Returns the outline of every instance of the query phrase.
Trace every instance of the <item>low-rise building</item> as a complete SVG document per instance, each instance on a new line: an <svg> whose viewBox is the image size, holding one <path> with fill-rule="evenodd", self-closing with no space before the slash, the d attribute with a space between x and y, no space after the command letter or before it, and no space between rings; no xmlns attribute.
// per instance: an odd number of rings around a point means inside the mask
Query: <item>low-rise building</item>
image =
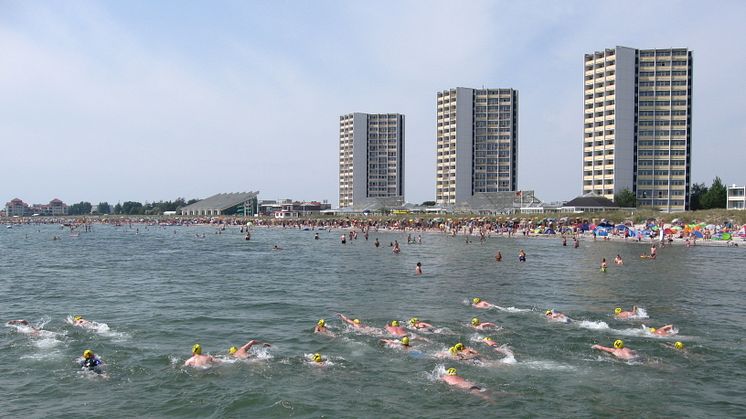
<svg viewBox="0 0 746 419"><path fill-rule="evenodd" d="M726 208L730 210L742 210L746 209L746 186L738 186L734 184L731 186L727 187L727 203Z"/></svg>
<svg viewBox="0 0 746 419"><path fill-rule="evenodd" d="M7 217L12 217L16 216L19 217L28 216L32 214L31 210L28 204L27 204L18 198L14 198L14 199L6 203L5 208L5 212Z"/></svg>
<svg viewBox="0 0 746 419"><path fill-rule="evenodd" d="M186 206L180 209L181 215L195 216L241 215L245 216L258 214L257 201L258 190L257 192L227 193L223 193L215 195Z"/></svg>

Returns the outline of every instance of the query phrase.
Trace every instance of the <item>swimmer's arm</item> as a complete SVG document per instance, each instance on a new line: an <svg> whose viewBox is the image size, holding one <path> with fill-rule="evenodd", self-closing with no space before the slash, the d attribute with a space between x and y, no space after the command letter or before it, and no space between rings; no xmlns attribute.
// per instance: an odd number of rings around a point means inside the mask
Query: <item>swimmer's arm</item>
<svg viewBox="0 0 746 419"><path fill-rule="evenodd" d="M593 345L592 348L593 349L601 350L602 351L613 354L616 351L612 348L610 348L599 345Z"/></svg>

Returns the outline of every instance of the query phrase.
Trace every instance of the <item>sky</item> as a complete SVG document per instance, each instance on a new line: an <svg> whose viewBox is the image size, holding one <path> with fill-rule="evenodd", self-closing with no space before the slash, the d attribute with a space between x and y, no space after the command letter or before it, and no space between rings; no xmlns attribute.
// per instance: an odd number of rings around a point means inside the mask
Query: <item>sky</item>
<svg viewBox="0 0 746 419"><path fill-rule="evenodd" d="M519 91L518 188L534 191L543 202L570 200L582 192L583 54L619 45L636 48L688 47L694 54L692 182L710 184L717 175L727 184L746 184L745 76L746 1L652 1L278 1L16 1L0 0L0 202L18 197L29 203L46 203L57 197L69 204L202 198L221 192L260 191L260 199L326 200L338 204L339 115L355 112L405 114L405 199L417 203L435 199L436 92L456 87L514 88Z"/></svg>

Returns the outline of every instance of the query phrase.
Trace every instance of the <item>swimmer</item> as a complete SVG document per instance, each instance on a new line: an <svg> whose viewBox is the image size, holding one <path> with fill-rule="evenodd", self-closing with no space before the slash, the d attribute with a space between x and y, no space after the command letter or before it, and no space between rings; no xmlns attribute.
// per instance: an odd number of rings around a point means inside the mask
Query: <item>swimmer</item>
<svg viewBox="0 0 746 419"><path fill-rule="evenodd" d="M460 342L449 348L448 352L451 357L457 358L461 360L467 360L477 358L481 355L477 351L471 348L465 346Z"/></svg>
<svg viewBox="0 0 746 419"><path fill-rule="evenodd" d="M499 251L498 250L495 256L495 261L497 262L501 262L502 258L501 252Z"/></svg>
<svg viewBox="0 0 746 419"><path fill-rule="evenodd" d="M96 373L100 374L103 372L100 367L103 367L103 362L99 357L95 355L93 351L87 348L83 353L83 360L79 361L79 365L84 369L96 372Z"/></svg>
<svg viewBox="0 0 746 419"><path fill-rule="evenodd" d="M662 326L658 328L656 328L652 327L647 329L648 332L659 336L669 336L677 334L677 330L674 330L673 325L668 325Z"/></svg>
<svg viewBox="0 0 746 419"><path fill-rule="evenodd" d="M197 367L207 367L213 364L219 363L220 361L209 355L202 355L202 350L200 344L195 344L192 348L192 357L185 361L184 366Z"/></svg>
<svg viewBox="0 0 746 419"><path fill-rule="evenodd" d="M391 334L395 336L403 336L407 334L407 332L405 328L401 326L400 325L399 321L395 320L394 320L390 322L390 323L386 325L385 329Z"/></svg>
<svg viewBox="0 0 746 419"><path fill-rule="evenodd" d="M92 327L93 323L79 315L77 315L73 317L73 325L76 326L85 328Z"/></svg>
<svg viewBox="0 0 746 419"><path fill-rule="evenodd" d="M393 254L397 254L401 252L400 247L398 243L395 239L392 252Z"/></svg>
<svg viewBox="0 0 746 419"><path fill-rule="evenodd" d="M571 319L564 314L560 312L558 312L552 309L545 311L545 316L548 320L558 322L562 322L567 323L571 322Z"/></svg>
<svg viewBox="0 0 746 419"><path fill-rule="evenodd" d="M416 329L427 329L432 328L432 325L428 323L422 322L416 317L412 317L408 322L410 326Z"/></svg>
<svg viewBox="0 0 746 419"><path fill-rule="evenodd" d="M321 239L320 238L318 233L315 233L314 239L317 240Z"/></svg>
<svg viewBox="0 0 746 419"><path fill-rule="evenodd" d="M622 257L618 254L617 254L614 260L614 263L617 265L623 265L623 261Z"/></svg>
<svg viewBox="0 0 746 419"><path fill-rule="evenodd" d="M462 377L458 376L456 368L449 368L446 373L446 374L441 377L443 381L452 386L472 392L481 392L483 389L474 383L467 380Z"/></svg>
<svg viewBox="0 0 746 419"><path fill-rule="evenodd" d="M259 343L263 344L264 347L272 347L269 343L262 342L257 340L251 340L242 347L238 348L234 346L230 347L228 351L229 355L239 359L246 359L250 357L249 351L252 346Z"/></svg>
<svg viewBox="0 0 746 419"><path fill-rule="evenodd" d="M685 345L680 341L676 341L672 346L668 346L676 350L680 351L687 352L684 348L685 348Z"/></svg>
<svg viewBox="0 0 746 419"><path fill-rule="evenodd" d="M353 319L349 319L349 318L340 313L336 313L342 320L357 330L364 332L375 332L381 330L370 326L362 324L361 320L357 319L358 318Z"/></svg>
<svg viewBox="0 0 746 419"><path fill-rule="evenodd" d="M477 308L483 309L487 309L495 307L495 305L488 302L482 300L478 297L474 297L471 301L472 303L472 307Z"/></svg>
<svg viewBox="0 0 746 419"><path fill-rule="evenodd" d="M494 323L486 322L481 322L478 317L473 317L475 318L472 318L470 323L472 327L478 330L483 330L487 328L495 328L498 326Z"/></svg>
<svg viewBox="0 0 746 419"><path fill-rule="evenodd" d="M491 347L493 347L497 346L497 342L494 341L491 337L487 336L483 338L482 337L482 342Z"/></svg>
<svg viewBox="0 0 746 419"><path fill-rule="evenodd" d="M314 333L326 334L326 335L330 336L334 336L334 335L326 326L325 320L324 319L320 319L314 328Z"/></svg>
<svg viewBox="0 0 746 419"><path fill-rule="evenodd" d="M601 264L600 267L601 272L607 272L608 266L608 265L605 258L602 258Z"/></svg>
<svg viewBox="0 0 746 419"><path fill-rule="evenodd" d="M519 261L524 262L526 261L526 254L524 250L522 249L520 249L519 254Z"/></svg>
<svg viewBox="0 0 746 419"><path fill-rule="evenodd" d="M380 245L380 243L377 237L374 242L374 245L377 249Z"/></svg>
<svg viewBox="0 0 746 419"><path fill-rule="evenodd" d="M273 250L282 250L284 249L278 246L279 245L274 245L273 248Z"/></svg>
<svg viewBox="0 0 746 419"><path fill-rule="evenodd" d="M380 339L380 341L390 347L394 348L409 349L410 347L410 337L404 336L400 339Z"/></svg>
<svg viewBox="0 0 746 419"><path fill-rule="evenodd" d="M327 359L323 358L321 354L319 353L315 353L309 357L312 362L312 366L313 365L323 366Z"/></svg>
<svg viewBox="0 0 746 419"><path fill-rule="evenodd" d="M614 313L615 313L615 317L619 319L626 319L631 318L637 316L638 308L634 305L631 311L624 311L619 307L615 308Z"/></svg>
<svg viewBox="0 0 746 419"><path fill-rule="evenodd" d="M25 319L21 319L17 320L11 320L5 323L8 326L22 326L16 329L18 332L33 335L40 335L41 329L33 325Z"/></svg>
<svg viewBox="0 0 746 419"><path fill-rule="evenodd" d="M637 353L633 350L624 347L624 341L617 339L613 344L613 348L606 347L599 345L593 345L592 349L600 350L611 354L620 359L629 360L633 359L638 357Z"/></svg>
<svg viewBox="0 0 746 419"><path fill-rule="evenodd" d="M416 275L423 275L422 266L421 262L417 262L415 270Z"/></svg>

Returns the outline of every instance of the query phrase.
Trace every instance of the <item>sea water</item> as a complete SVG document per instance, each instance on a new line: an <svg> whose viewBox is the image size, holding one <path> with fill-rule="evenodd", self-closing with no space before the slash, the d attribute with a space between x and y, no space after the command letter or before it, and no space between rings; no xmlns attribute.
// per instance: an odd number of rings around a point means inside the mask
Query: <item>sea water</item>
<svg viewBox="0 0 746 419"><path fill-rule="evenodd" d="M75 417L181 416L186 417L384 417L541 416L590 417L627 416L733 417L746 415L746 371L744 289L746 256L741 248L681 247L660 248L657 260L640 260L639 255L648 251L648 244L583 241L579 249L561 246L560 239L490 238L483 244L437 234L423 234L423 243L406 245L406 233L372 231L368 242L360 235L343 246L338 237L346 231L311 231L253 228L250 242L235 228L136 226L93 225L93 231L74 237L60 226L22 225L0 231L0 320L26 319L46 330L37 337L15 326L0 329L0 411L4 416ZM436 332L418 332L410 350L394 349L379 342L386 333L355 333L334 315L339 312L379 329L392 320L404 322L414 316L433 325ZM253 338L272 344L255 352L251 361L228 362L206 369L184 368L193 343L201 343L204 352L226 360L228 347L242 345ZM625 362L591 349L592 344L610 346L617 338L642 355L638 360ZM480 396L448 387L439 378L448 367L485 389ZM106 362L106 377L80 371L75 361L90 347ZM480 362L455 361L441 354L458 341L482 353ZM647 310L647 318L621 321L612 316L615 306L629 310L634 304ZM673 324L679 331L675 337L653 336L642 328ZM542 314L552 308L573 318L571 324L548 322ZM495 332L473 330L468 323L473 316L501 327ZM513 352L513 360L481 343L484 335ZM323 317L336 337L313 335L313 326ZM67 319L76 314L96 322L96 328L74 327ZM612 260L619 253L626 262L600 273L600 259ZM468 303L474 296L499 306L488 310L473 309ZM324 366L312 365L307 356L318 352L329 360ZM402 242L400 255L392 254L389 242ZM527 262L518 262L518 249L526 249ZM671 347L677 339L686 344L683 352ZM424 275L415 276L415 263L422 262ZM493 260L497 249L503 254L503 262Z"/></svg>

